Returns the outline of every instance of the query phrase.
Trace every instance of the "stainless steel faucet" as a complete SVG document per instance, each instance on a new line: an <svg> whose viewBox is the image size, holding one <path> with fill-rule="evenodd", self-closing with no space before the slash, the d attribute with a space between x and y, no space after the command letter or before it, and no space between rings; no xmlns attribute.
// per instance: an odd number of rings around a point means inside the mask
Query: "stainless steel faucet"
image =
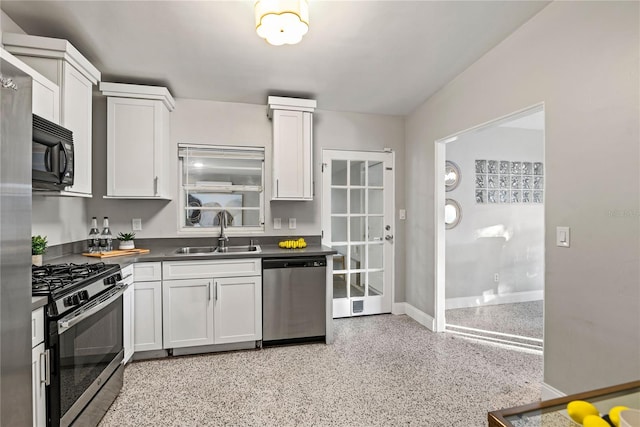
<svg viewBox="0 0 640 427"><path fill-rule="evenodd" d="M217 215L219 220L220 226L220 234L218 240L218 252L225 252L228 250L227 243L229 240L228 236L225 235L225 228L228 226L227 221L228 215L230 215L228 211L222 210Z"/></svg>

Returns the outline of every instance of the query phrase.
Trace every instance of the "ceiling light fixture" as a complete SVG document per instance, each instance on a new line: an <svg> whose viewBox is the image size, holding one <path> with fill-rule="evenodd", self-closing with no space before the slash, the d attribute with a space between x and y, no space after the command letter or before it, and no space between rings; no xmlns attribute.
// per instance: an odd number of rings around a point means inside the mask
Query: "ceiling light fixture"
<svg viewBox="0 0 640 427"><path fill-rule="evenodd" d="M308 0L257 0L254 7L255 11L256 27L257 34L271 44L277 46L285 44L295 44L299 43L304 35L308 32L309 24Z"/></svg>

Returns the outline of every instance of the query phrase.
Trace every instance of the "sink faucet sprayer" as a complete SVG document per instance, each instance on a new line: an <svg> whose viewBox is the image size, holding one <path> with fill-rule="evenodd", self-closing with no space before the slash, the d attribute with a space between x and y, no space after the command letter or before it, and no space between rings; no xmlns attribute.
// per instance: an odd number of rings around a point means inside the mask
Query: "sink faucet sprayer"
<svg viewBox="0 0 640 427"><path fill-rule="evenodd" d="M218 240L218 247L220 252L227 252L227 243L229 240L228 236L225 235L224 231L228 224L228 216L230 216L229 212L225 210L221 210L217 215L220 225L220 234ZM229 221L232 222L233 218Z"/></svg>

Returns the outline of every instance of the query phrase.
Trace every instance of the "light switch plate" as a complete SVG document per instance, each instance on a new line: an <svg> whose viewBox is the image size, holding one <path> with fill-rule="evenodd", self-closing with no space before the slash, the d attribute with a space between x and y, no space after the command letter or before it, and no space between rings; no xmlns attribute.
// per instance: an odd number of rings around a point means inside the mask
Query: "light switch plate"
<svg viewBox="0 0 640 427"><path fill-rule="evenodd" d="M289 229L295 229L296 227L296 218L289 218Z"/></svg>
<svg viewBox="0 0 640 427"><path fill-rule="evenodd" d="M556 227L556 246L561 247L570 247L570 227Z"/></svg>
<svg viewBox="0 0 640 427"><path fill-rule="evenodd" d="M141 218L133 218L132 221L132 231L141 231L142 229L142 225Z"/></svg>
<svg viewBox="0 0 640 427"><path fill-rule="evenodd" d="M281 218L274 218L273 221L273 228L277 230L277 229L281 229Z"/></svg>
<svg viewBox="0 0 640 427"><path fill-rule="evenodd" d="M399 219L401 220L405 220L406 218L406 210L404 209L400 209L399 212Z"/></svg>

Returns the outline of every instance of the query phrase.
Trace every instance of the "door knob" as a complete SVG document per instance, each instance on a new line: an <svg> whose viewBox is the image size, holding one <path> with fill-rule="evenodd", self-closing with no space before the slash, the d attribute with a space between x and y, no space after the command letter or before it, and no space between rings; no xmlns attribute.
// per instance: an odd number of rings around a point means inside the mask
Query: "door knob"
<svg viewBox="0 0 640 427"><path fill-rule="evenodd" d="M386 235L385 238L385 240L389 241L393 241L393 235Z"/></svg>

